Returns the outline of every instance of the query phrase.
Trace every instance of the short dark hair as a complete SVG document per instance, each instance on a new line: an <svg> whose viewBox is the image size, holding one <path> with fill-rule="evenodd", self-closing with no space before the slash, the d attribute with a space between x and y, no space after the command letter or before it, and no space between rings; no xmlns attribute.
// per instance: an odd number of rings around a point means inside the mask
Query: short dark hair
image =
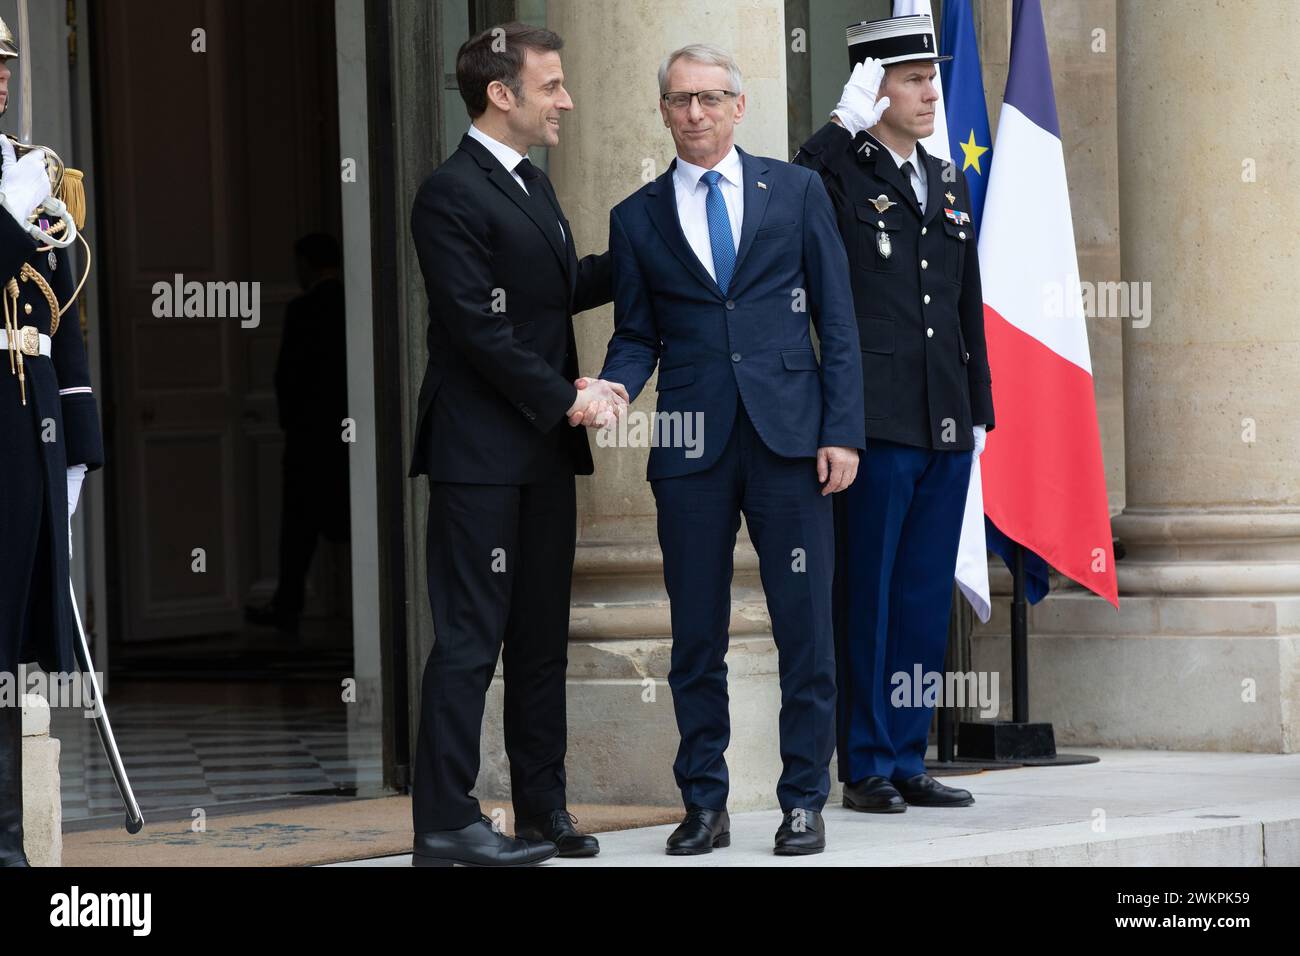
<svg viewBox="0 0 1300 956"><path fill-rule="evenodd" d="M511 22L488 29L466 41L459 49L456 61L456 72L459 90L471 118L477 118L487 110L487 88L493 81L500 81L508 87L517 99L523 99L520 75L528 49L537 52L559 51L563 46L563 38L550 30L517 22Z"/></svg>
<svg viewBox="0 0 1300 956"><path fill-rule="evenodd" d="M341 264L341 255L338 241L333 236L323 233L316 233L301 237L294 244L295 256L305 261L310 268L317 270L336 268Z"/></svg>

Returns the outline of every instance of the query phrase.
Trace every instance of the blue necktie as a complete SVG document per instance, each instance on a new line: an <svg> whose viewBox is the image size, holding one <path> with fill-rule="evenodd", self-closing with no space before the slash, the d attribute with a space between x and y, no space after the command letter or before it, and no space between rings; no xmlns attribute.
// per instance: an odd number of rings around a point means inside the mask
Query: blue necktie
<svg viewBox="0 0 1300 956"><path fill-rule="evenodd" d="M708 186L706 201L706 213L716 281L720 289L726 293L734 272L736 261L736 252L726 203L718 184L721 174L713 169L703 174L702 179Z"/></svg>

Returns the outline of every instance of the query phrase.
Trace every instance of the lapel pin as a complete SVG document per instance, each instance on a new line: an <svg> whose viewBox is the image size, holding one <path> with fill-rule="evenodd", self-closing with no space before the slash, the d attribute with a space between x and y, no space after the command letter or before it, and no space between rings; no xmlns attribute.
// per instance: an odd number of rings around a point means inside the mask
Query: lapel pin
<svg viewBox="0 0 1300 956"><path fill-rule="evenodd" d="M897 204L890 200L886 194L883 193L874 199L869 200L874 206L878 213L883 213Z"/></svg>
<svg viewBox="0 0 1300 956"><path fill-rule="evenodd" d="M950 192L945 193L945 197L950 205L955 205L956 197Z"/></svg>
<svg viewBox="0 0 1300 956"><path fill-rule="evenodd" d="M765 190L767 189L767 185L761 181L756 181L757 188Z"/></svg>

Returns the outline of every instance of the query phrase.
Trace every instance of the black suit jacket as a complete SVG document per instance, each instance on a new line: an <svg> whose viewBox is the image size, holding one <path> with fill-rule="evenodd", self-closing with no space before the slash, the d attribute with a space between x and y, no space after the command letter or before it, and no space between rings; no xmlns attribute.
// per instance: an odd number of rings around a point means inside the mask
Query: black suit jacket
<svg viewBox="0 0 1300 956"><path fill-rule="evenodd" d="M836 210L839 228L848 253L864 371L866 430L869 437L938 450L969 450L973 447L972 425L995 426L990 374L985 344L982 297L974 223L951 222L944 210L971 213L966 177L952 165L917 148L918 159L925 163L928 192L924 215L910 185L888 151L867 132L852 139L841 126L829 122L800 149L793 161L819 171ZM893 205L881 211L875 201L882 196ZM881 233L889 237L882 250Z"/></svg>
<svg viewBox="0 0 1300 956"><path fill-rule="evenodd" d="M326 437L331 446L345 446L339 439L347 413L347 391L344 287L339 279L327 277L286 305L281 344L274 378L280 426L286 433Z"/></svg>
<svg viewBox="0 0 1300 956"><path fill-rule="evenodd" d="M567 457L578 475L594 471L585 428L570 428L564 415L575 399L579 367L571 316L611 301L612 286L609 254L577 258L569 225L544 174L531 183L543 191L553 215L535 205L507 171L480 143L466 135L455 153L425 180L415 198L410 224L429 300L428 363L421 389L410 477L427 473L433 481L485 484L522 484L542 479L555 465L557 456Z"/></svg>

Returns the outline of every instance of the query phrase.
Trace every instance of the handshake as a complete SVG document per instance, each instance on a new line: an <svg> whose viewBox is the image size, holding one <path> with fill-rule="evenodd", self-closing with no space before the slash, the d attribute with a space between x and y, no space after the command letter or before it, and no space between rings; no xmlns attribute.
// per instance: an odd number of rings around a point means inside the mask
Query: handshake
<svg viewBox="0 0 1300 956"><path fill-rule="evenodd" d="M625 414L629 406L629 396L623 384L584 377L576 380L577 395L574 403L566 414L570 425L601 428L615 423Z"/></svg>

